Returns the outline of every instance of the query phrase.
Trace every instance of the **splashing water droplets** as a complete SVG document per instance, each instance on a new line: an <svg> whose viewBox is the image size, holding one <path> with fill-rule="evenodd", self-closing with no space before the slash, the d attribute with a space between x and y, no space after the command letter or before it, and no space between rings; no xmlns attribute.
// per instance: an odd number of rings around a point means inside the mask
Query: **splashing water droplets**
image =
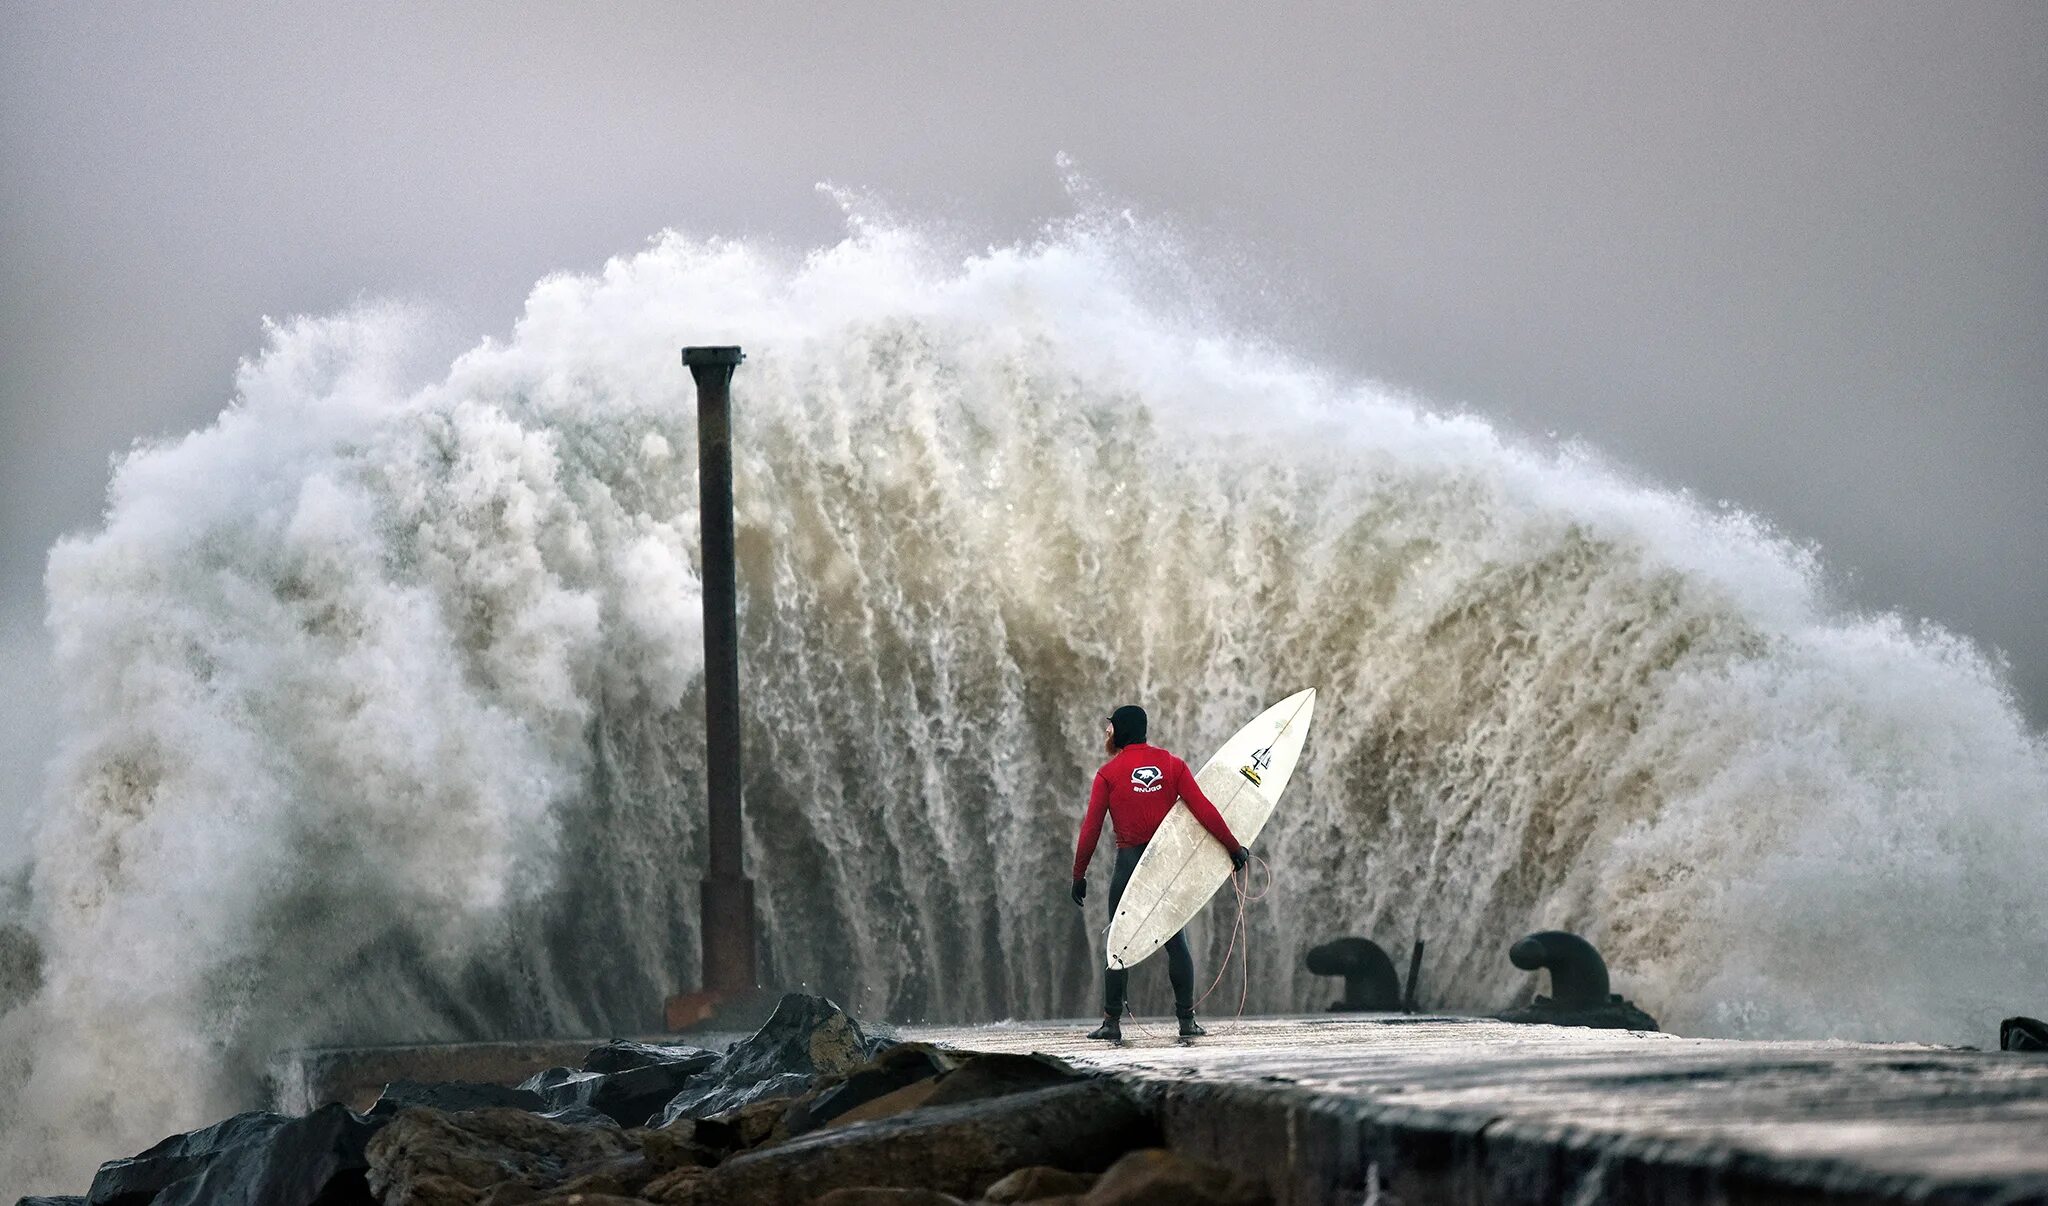
<svg viewBox="0 0 2048 1206"><path fill-rule="evenodd" d="M277 324L216 425L120 462L103 530L52 553L48 590L70 734L55 765L31 874L41 987L0 1017L0 1048L38 1052L23 1082L0 1086L0 1181L74 1184L93 1161L250 1102L264 1059L291 1044L645 1030L664 994L695 982L697 879L704 857L694 412L676 346L731 338L750 356L734 388L749 851L770 983L809 983L891 1018L978 1019L1086 1012L1097 982L1099 922L1064 905L1066 866L1108 705L1142 699L1161 742L1197 762L1250 715L1302 685L1322 687L1317 733L1262 846L1274 887L1247 917L1251 1010L1314 1008L1324 991L1297 963L1306 947L1344 932L1429 941L1428 1003L1493 1010L1526 984L1504 952L1525 931L1575 927L1602 945L1622 989L1678 1030L1981 1041L2001 1009L2039 997L2048 969L2007 935L2048 932L2048 899L2034 865L2048 842L2048 761L1982 654L1947 634L1825 609L1812 557L1736 510L1630 484L1574 442L1516 446L1482 422L1351 387L1156 303L1134 281L1161 268L1162 242L1115 214L950 266L911 229L865 215L847 241L787 265L745 244L667 236L595 274L543 280L508 342L480 345L425 389L399 388L406 316L386 310ZM1212 967L1232 936L1215 916L1192 933Z"/></svg>

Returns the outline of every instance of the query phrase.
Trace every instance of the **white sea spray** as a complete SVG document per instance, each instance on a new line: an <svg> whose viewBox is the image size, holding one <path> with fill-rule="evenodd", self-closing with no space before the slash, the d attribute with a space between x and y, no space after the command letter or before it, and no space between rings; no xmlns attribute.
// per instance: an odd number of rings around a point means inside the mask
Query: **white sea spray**
<svg viewBox="0 0 2048 1206"><path fill-rule="evenodd" d="M870 1017L961 1021L1087 1013L1096 988L1100 918L1066 904L1066 864L1107 708L1143 701L1158 740L1195 761L1267 703L1308 684L1323 689L1305 761L1261 845L1277 883L1250 918L1250 1009L1316 1009L1332 990L1299 967L1306 946L1345 933L1428 943L1423 999L1433 1007L1496 1010L1529 985L1504 950L1534 928L1579 929L1603 948L1620 989L1681 1032L1985 1041L1998 1016L2048 991L2038 934L2048 931L2048 758L1984 654L1946 632L1829 607L1813 555L1747 517L1632 481L1584 449L1533 447L1378 389L1347 384L1151 297L1113 223L1086 223L950 264L910 228L873 223L795 263L750 245L667 236L595 274L543 280L510 338L475 348L424 389L399 384L409 317L384 309L277 324L215 425L120 460L102 530L57 547L47 577L64 725L16 918L40 950L39 986L0 1019L0 1184L77 1190L95 1162L257 1101L264 1060L294 1044L650 1030L663 994L694 982L702 791L694 414L680 344L743 342L735 416L750 869L758 884L766 981L816 986ZM1228 938L1220 914L1194 928L1206 974Z"/></svg>

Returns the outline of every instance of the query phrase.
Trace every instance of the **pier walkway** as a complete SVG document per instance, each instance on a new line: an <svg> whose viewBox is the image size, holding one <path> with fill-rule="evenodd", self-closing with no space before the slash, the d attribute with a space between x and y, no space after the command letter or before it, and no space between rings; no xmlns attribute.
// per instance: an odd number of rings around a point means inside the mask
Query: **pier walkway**
<svg viewBox="0 0 2048 1206"><path fill-rule="evenodd" d="M1113 1047L1081 1037L1090 1023L904 1029L904 1036L982 1051L1042 1052L1128 1077L1159 1097L1172 1145L1231 1165L1264 1171L1285 1203L1832 1202L2048 1203L2048 1056L1910 1045L1733 1041L1499 1023L1481 1019L1328 1014L1211 1022L1212 1036L1184 1045L1173 1038L1170 1020L1126 1030L1126 1044Z"/></svg>
<svg viewBox="0 0 2048 1206"><path fill-rule="evenodd" d="M1042 1052L1126 1078L1157 1101L1171 1145L1265 1177L1283 1204L1701 1203L1921 1202L2048 1206L2048 1056L1898 1044L1726 1041L1428 1016L1325 1014L1210 1021L1212 1035L1183 1046L1166 1020L1126 1027L1127 1042L1113 1047L1082 1037L1094 1021L896 1028L896 1035L982 1052ZM272 1067L276 1106L294 1112L334 1099L365 1108L388 1080L475 1080L511 1084L551 1064L575 1064L598 1039L344 1049L289 1053ZM741 1033L696 1033L683 1041L719 1048Z"/></svg>

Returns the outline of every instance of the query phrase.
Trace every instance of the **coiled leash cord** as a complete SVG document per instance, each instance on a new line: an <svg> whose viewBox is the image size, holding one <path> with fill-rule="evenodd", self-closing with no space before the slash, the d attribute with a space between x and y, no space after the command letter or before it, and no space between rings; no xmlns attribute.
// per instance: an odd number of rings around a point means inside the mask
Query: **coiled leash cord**
<svg viewBox="0 0 2048 1206"><path fill-rule="evenodd" d="M1234 1033L1240 1027L1248 998L1249 978L1249 950L1246 905L1266 899L1274 886L1270 865L1256 854L1252 854L1250 863L1264 870L1264 885L1256 894L1250 891L1252 874L1250 864L1241 875L1234 870L1229 879L1237 901L1230 941L1212 983L1193 1004L1198 1010L1220 985L1235 953L1242 944L1245 951L1239 960L1241 971L1240 997L1232 1023L1227 1029L1219 1031L1219 1035ZM1132 1010L1128 996L1124 1005L1124 1015L1138 1033L1148 1039L1160 1037Z"/></svg>

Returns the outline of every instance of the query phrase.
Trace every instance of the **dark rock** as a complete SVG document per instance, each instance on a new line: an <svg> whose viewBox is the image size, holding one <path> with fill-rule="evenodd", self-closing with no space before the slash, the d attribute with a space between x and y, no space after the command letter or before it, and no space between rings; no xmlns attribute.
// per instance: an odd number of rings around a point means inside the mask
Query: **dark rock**
<svg viewBox="0 0 2048 1206"><path fill-rule="evenodd" d="M666 1107L703 1069L705 1065L675 1063L649 1066L606 1075L591 1088L587 1101L573 1101L565 1104L584 1104L619 1121L623 1125L642 1125L660 1115Z"/></svg>
<svg viewBox="0 0 2048 1206"><path fill-rule="evenodd" d="M591 1110L627 1127L645 1124L700 1073L711 1067L720 1057L703 1048L616 1040L589 1052L580 1071L557 1066L536 1074L519 1087L538 1094L549 1111Z"/></svg>
<svg viewBox="0 0 2048 1206"><path fill-rule="evenodd" d="M518 1089L534 1093L545 1099L562 1088L575 1082L592 1078L600 1074L560 1066L552 1066L530 1076L518 1085Z"/></svg>
<svg viewBox="0 0 2048 1206"><path fill-rule="evenodd" d="M959 1104L1065 1084L1082 1078L1082 1074L1064 1061L1043 1054L1015 1054L997 1053L973 1056L940 1078L928 1105L939 1106Z"/></svg>
<svg viewBox="0 0 2048 1206"><path fill-rule="evenodd" d="M649 1126L667 1126L687 1118L721 1116L757 1102L795 1098L806 1092L812 1085L812 1076L800 1073L786 1073L756 1082L727 1086L687 1090L669 1103L659 1118L649 1120Z"/></svg>
<svg viewBox="0 0 2048 1206"><path fill-rule="evenodd" d="M449 1082L428 1084L410 1081L394 1081L385 1086L380 1096L367 1113L373 1117L390 1117L407 1108L418 1106L451 1112L487 1108L508 1108L542 1112L549 1107L539 1094L527 1089L472 1082Z"/></svg>
<svg viewBox="0 0 2048 1206"><path fill-rule="evenodd" d="M1016 1170L990 1185L982 1194L983 1200L997 1206L1038 1201L1049 1198L1085 1194L1098 1179L1092 1175L1077 1173L1051 1166L1039 1165Z"/></svg>
<svg viewBox="0 0 2048 1206"><path fill-rule="evenodd" d="M660 1176L642 1190L640 1196L647 1201L682 1206L695 1206L704 1200L698 1189L709 1175L708 1170L699 1168L680 1168Z"/></svg>
<svg viewBox="0 0 2048 1206"><path fill-rule="evenodd" d="M87 1199L82 1196L61 1195L57 1196L39 1195L19 1198L15 1206L85 1206Z"/></svg>
<svg viewBox="0 0 2048 1206"><path fill-rule="evenodd" d="M1106 1170L1080 1201L1087 1206L1269 1206L1271 1199L1262 1185L1218 1165L1157 1148L1131 1152Z"/></svg>
<svg viewBox="0 0 2048 1206"><path fill-rule="evenodd" d="M1611 995L1607 1003L1590 1006L1574 1006L1562 1005L1539 995L1528 1005L1504 1011L1494 1016L1503 1022L1544 1024L1593 1028L1655 1031L1659 1029L1655 1019L1618 995Z"/></svg>
<svg viewBox="0 0 2048 1206"><path fill-rule="evenodd" d="M791 1108L785 1129L790 1136L805 1134L862 1105L892 1093L908 1085L940 1075L955 1068L957 1061L946 1053L921 1042L891 1046L835 1084L799 1099Z"/></svg>
<svg viewBox="0 0 2048 1206"><path fill-rule="evenodd" d="M827 1121L824 1126L837 1127L891 1117L921 1108L928 1103L937 1090L939 1083L937 1077L911 1083L882 1096L860 1104Z"/></svg>
<svg viewBox="0 0 2048 1206"><path fill-rule="evenodd" d="M837 1126L889 1117L930 1106L953 1105L1062 1084L1080 1078L1082 1074L1058 1059L1042 1055L989 1054L968 1057L963 1063L936 1076L912 1082L838 1113L822 1125ZM789 1134L800 1133L792 1123Z"/></svg>
<svg viewBox="0 0 2048 1206"><path fill-rule="evenodd" d="M98 1169L85 1198L89 1206L144 1206L166 1187L178 1181L198 1175L218 1154L268 1140L278 1129L293 1121L288 1116L266 1112L241 1113L198 1131L168 1137L134 1157L107 1162Z"/></svg>
<svg viewBox="0 0 2048 1206"><path fill-rule="evenodd" d="M687 1136L671 1130L636 1130L627 1136L638 1148L563 1169L560 1179L540 1189L525 1181L509 1181L489 1192L477 1206L523 1206L529 1202L557 1202L579 1197L588 1202L603 1202L608 1198L628 1198L634 1202L663 1200L681 1188L688 1188L722 1155L690 1143Z"/></svg>
<svg viewBox="0 0 2048 1206"><path fill-rule="evenodd" d="M421 1107L453 1112L476 1109L501 1108L522 1109L570 1126L619 1126L619 1120L587 1104L598 1086L581 1082L600 1080L598 1075L558 1066L535 1074L515 1088L470 1082L429 1083L392 1082L371 1109L372 1116L389 1117L406 1108Z"/></svg>
<svg viewBox="0 0 2048 1206"><path fill-rule="evenodd" d="M962 1199L933 1190L918 1188L859 1187L834 1189L814 1199L811 1206L963 1206Z"/></svg>
<svg viewBox="0 0 2048 1206"><path fill-rule="evenodd" d="M716 1116L709 1121L730 1127L738 1148L751 1148L769 1141L787 1138L788 1132L784 1124L785 1115L791 1103L784 1100L766 1099L753 1102L734 1110Z"/></svg>
<svg viewBox="0 0 2048 1206"><path fill-rule="evenodd" d="M2000 1029L2000 1049L2004 1051L2048 1052L2048 1023L2033 1018L2017 1016L2003 1020Z"/></svg>
<svg viewBox="0 0 2048 1206"><path fill-rule="evenodd" d="M485 1191L510 1183L543 1190L560 1183L576 1168L593 1165L633 1150L633 1141L617 1128L569 1126L519 1109L487 1109L454 1113L417 1107L399 1113L368 1146L368 1186L385 1206L477 1206ZM509 1204L516 1195L503 1195L501 1200Z"/></svg>
<svg viewBox="0 0 2048 1206"><path fill-rule="evenodd" d="M743 1145L738 1129L727 1122L708 1119L685 1119L665 1127L636 1130L630 1133L642 1146L643 1150L651 1150L658 1144L678 1153L669 1159L670 1164L677 1167L690 1163L713 1164Z"/></svg>
<svg viewBox="0 0 2048 1206"><path fill-rule="evenodd" d="M774 1013L753 1036L737 1044L709 1070L720 1081L756 1080L783 1073L843 1075L851 1072L871 1058L868 1040L857 1021L827 998L794 993L783 996Z"/></svg>
<svg viewBox="0 0 2048 1206"><path fill-rule="evenodd" d="M843 1076L856 1070L869 1059L875 1048L856 1020L826 998L792 993L782 997L774 1012L755 1034L736 1044L688 1086L673 1096L661 1113L660 1126L685 1117L704 1117L728 1111L763 1097L800 1095L816 1075Z"/></svg>
<svg viewBox="0 0 2048 1206"><path fill-rule="evenodd" d="M547 1197L575 1194L634 1195L668 1169L657 1168L641 1151L630 1151L566 1169L560 1181L547 1189Z"/></svg>
<svg viewBox="0 0 2048 1206"><path fill-rule="evenodd" d="M822 1129L774 1146L733 1156L704 1178L698 1188L707 1201L798 1204L835 1188L869 1187L926 1188L963 1197L975 1196L1006 1171L1027 1165L1056 1164L1082 1171L1103 1169L1125 1151L1159 1142L1158 1121L1126 1087L1107 1079L1089 1080L847 1126Z"/></svg>
<svg viewBox="0 0 2048 1206"><path fill-rule="evenodd" d="M1343 937L1311 948L1304 957L1307 970L1316 975L1343 977L1344 997L1328 1006L1328 1011L1396 1011L1403 1006L1398 975L1387 953L1371 940L1360 937Z"/></svg>
<svg viewBox="0 0 2048 1206"><path fill-rule="evenodd" d="M614 1040L589 1052L582 1065L582 1070L608 1074L626 1072L654 1066L686 1066L692 1073L706 1069L718 1059L718 1053L693 1046L643 1043L626 1040Z"/></svg>
<svg viewBox="0 0 2048 1206"><path fill-rule="evenodd" d="M626 1127L645 1124L699 1075L715 1058L705 1051L703 1060L685 1060L647 1064L610 1073L551 1068L530 1078L519 1087L537 1094L551 1110L585 1109L595 1111Z"/></svg>
<svg viewBox="0 0 2048 1206"><path fill-rule="evenodd" d="M688 1124L666 1130L635 1130L627 1133L627 1139L636 1145L641 1156L659 1175L681 1168L707 1168L713 1166L732 1150L730 1145L706 1143Z"/></svg>
<svg viewBox="0 0 2048 1206"><path fill-rule="evenodd" d="M374 1206L366 1181L366 1147L385 1120L366 1118L339 1104L329 1104L275 1128L266 1138L220 1151L197 1176L174 1182L152 1200L152 1206Z"/></svg>
<svg viewBox="0 0 2048 1206"><path fill-rule="evenodd" d="M618 1129L621 1125L611 1116L585 1106L569 1106L557 1109L540 1111L538 1116L567 1126L608 1128Z"/></svg>

